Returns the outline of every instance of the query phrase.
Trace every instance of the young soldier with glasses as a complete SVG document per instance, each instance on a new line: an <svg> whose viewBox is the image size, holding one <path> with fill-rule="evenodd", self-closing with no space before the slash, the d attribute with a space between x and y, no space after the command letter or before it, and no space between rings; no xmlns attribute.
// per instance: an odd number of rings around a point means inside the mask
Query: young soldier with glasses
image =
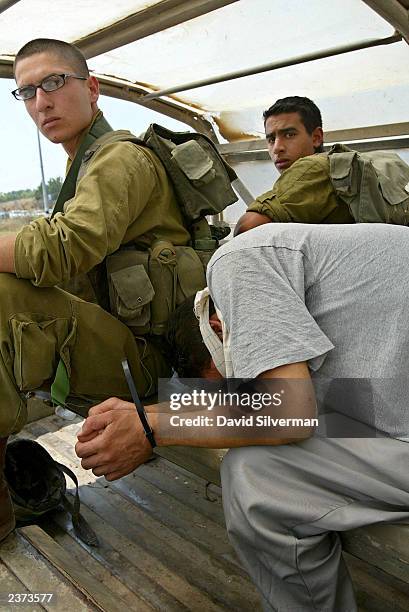
<svg viewBox="0 0 409 612"><path fill-rule="evenodd" d="M3 471L7 437L23 428L27 418L27 395L34 390L53 390L54 396L90 397L101 400L112 395L130 397L121 365L122 358L126 355L131 365L139 395L144 397L155 393L158 377L169 375L170 369L159 343L148 337L136 337L125 324L94 303L86 302L56 286L68 287L78 276L86 280L88 293L109 309L104 259L124 245L137 243L144 250L157 240L165 240L176 246L188 245L190 237L164 167L157 156L148 148L126 141L109 141L112 130L98 108L99 88L98 79L90 74L84 56L75 46L59 40L36 39L23 46L15 57L14 71L17 87L12 93L21 102L42 134L53 143L61 144L68 156L67 177L57 202L60 210L50 218L40 218L23 227L17 234L0 237L0 540L7 536L15 523ZM84 155L99 138L105 139L90 159ZM204 283L203 270L200 263L200 273ZM193 291L203 286L197 283Z"/></svg>

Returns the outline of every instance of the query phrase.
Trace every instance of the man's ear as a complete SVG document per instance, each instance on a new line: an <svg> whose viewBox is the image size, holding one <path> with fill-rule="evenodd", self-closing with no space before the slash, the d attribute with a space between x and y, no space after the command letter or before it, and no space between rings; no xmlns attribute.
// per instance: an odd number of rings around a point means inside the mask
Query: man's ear
<svg viewBox="0 0 409 612"><path fill-rule="evenodd" d="M222 324L218 318L214 318L210 317L209 322L210 326L215 333L216 333L220 340L222 340L223 339Z"/></svg>
<svg viewBox="0 0 409 612"><path fill-rule="evenodd" d="M313 130L312 135L312 140L314 149L316 149L320 147L323 143L324 136L322 127L317 127Z"/></svg>
<svg viewBox="0 0 409 612"><path fill-rule="evenodd" d="M91 103L95 104L98 100L99 96L99 83L98 79L94 76L92 76L92 75L88 77L88 84L90 95L90 97Z"/></svg>

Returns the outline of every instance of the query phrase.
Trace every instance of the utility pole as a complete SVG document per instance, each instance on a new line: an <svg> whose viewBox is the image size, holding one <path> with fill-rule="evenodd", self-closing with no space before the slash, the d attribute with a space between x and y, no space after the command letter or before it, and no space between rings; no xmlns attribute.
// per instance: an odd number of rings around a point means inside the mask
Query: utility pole
<svg viewBox="0 0 409 612"><path fill-rule="evenodd" d="M47 215L48 214L49 206L47 188L45 181L44 174L42 154L40 138L40 133L37 127L37 135L39 155L41 172L42 182L41 180L42 186L43 205L44 211Z"/></svg>

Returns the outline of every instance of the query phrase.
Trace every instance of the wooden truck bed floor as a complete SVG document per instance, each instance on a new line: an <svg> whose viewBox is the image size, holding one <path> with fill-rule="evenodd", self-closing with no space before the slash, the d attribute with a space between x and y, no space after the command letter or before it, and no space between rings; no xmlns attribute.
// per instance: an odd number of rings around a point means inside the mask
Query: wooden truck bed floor
<svg viewBox="0 0 409 612"><path fill-rule="evenodd" d="M82 469L74 452L75 437L80 425L80 419L71 422L49 415L26 426L21 436L36 439L45 446L56 460L64 463L76 473L80 485L81 511L100 539L100 548L89 548L80 542L73 533L70 519L62 512L47 517L34 526L20 528L0 546L0 610L42 610L79 612L83 610L134 611L162 610L168 612L188 610L199 611L227 610L241 612L262 610L254 586L239 565L226 536L222 509L220 488L189 472L160 457L139 468L132 475L110 484ZM361 611L395 610L399 612L409 611L409 586L348 555L347 559L355 584ZM12 604L5 599L9 593L53 593L53 600L38 604ZM68 492L73 489L68 481Z"/></svg>
<svg viewBox="0 0 409 612"><path fill-rule="evenodd" d="M55 605L52 601L46 609L73 611L73 602L77 600L76 611L89 609L145 611L155 609L167 611L198 610L229 610L256 611L261 609L256 591L237 561L226 536L219 488L211 484L206 490L206 482L161 458L151 461L126 478L110 483L81 468L74 452L75 437L80 421L68 422L53 415L27 425L20 436L35 439L45 446L56 460L64 463L76 473L80 484L81 512L99 537L100 548L87 548L73 535L70 518L63 512L38 522L40 529L33 527L19 529L0 546L0 592L3 598L0 610L14 609L4 600L4 585L8 583L13 590L47 593L55 591ZM99 603L100 609L92 604L92 600ZM63 569L64 579L57 568Z"/></svg>

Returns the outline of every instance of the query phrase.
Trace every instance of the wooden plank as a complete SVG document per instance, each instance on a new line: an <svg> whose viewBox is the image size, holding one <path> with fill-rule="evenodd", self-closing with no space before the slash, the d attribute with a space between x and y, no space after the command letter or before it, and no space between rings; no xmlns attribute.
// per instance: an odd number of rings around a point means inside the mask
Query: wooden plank
<svg viewBox="0 0 409 612"><path fill-rule="evenodd" d="M151 537L155 543L153 556L150 550L139 549L134 559L142 560L142 572L140 588L147 588L147 578L155 575L155 580L177 595L178 600L166 602L166 609L180 609L181 604L180 599L184 598L184 603L189 606L193 604L199 595L204 600L200 602L200 608L212 609L213 604L209 595L198 587L189 584L189 576L181 579L173 570L169 580L166 575L180 557L180 547L184 540L180 536L177 545L177 550L173 550L173 557L161 573L161 560L163 556L163 547L167 546L167 542L163 542L163 533L166 528L156 521L152 521L150 526L146 526L147 518L140 510L138 516L134 516L135 508L135 502L126 502L121 495L116 494L116 500L121 506L121 512L124 505L128 503L131 516L124 522L122 533L127 538L131 535L132 541L124 540L123 546L126 551L138 541L138 537L132 536L129 525L133 523L143 523L137 534L140 538ZM42 433L47 430L42 425L34 423L27 428L28 435L42 435L40 441L51 449L54 456L59 460L67 464L73 462L72 467L78 476L80 482L87 482L88 476L80 467L73 451L72 437L76 428L73 424L54 434ZM94 497L98 489L100 495L95 504L95 510L100 514L101 508L105 506L111 513L108 518L101 536L105 538L104 547L106 543L106 535L108 523L117 526L118 520L118 509L106 503L109 488L105 489L101 483L106 482L101 479L99 483L95 483L94 487L82 487L81 492L83 514L87 517L87 510L84 505L84 500L87 504L89 496ZM219 581L219 573L214 568L213 563L208 563L218 581L217 590L229 589L229 585ZM118 543L118 532L111 540L112 548L109 552L111 559L118 556L118 552L114 548ZM95 515L92 520L92 526L99 533L97 526L102 520ZM223 528L218 531L223 534L223 541L224 551L229 550ZM56 418L45 419L51 427L57 427ZM192 558L199 557L204 554L200 549L195 549ZM182 527L185 534L188 521L186 516L186 521ZM166 532L168 536L175 537L168 528ZM193 596L193 589L197 590L197 597ZM155 590L161 592L156 583ZM63 438L67 438L71 442L66 442ZM126 562L125 557L121 572ZM159 502L163 505L163 501L159 498ZM236 573L243 571L235 569ZM163 603L164 593L161 597ZM148 575L144 573L149 570ZM221 608L215 604L217 609Z"/></svg>
<svg viewBox="0 0 409 612"><path fill-rule="evenodd" d="M19 531L27 541L31 543L57 570L82 593L87 600L93 604L99 610L114 610L123 608L124 604L117 595L108 590L104 584L96 580L83 566L79 566L65 550L60 546L40 528L34 524L20 529Z"/></svg>
<svg viewBox="0 0 409 612"><path fill-rule="evenodd" d="M17 579L14 575L0 559L0 612L9 612L12 610L16 610L21 609L21 605L10 603L10 594L17 594L30 593L21 581ZM37 604L30 604L30 612L39 612L45 609ZM14 535L9 537L14 539Z"/></svg>
<svg viewBox="0 0 409 612"><path fill-rule="evenodd" d="M200 477L189 471L162 458L158 459L140 467L132 474L150 483L162 491L170 495L183 504L186 508L191 509L201 514L217 524L224 529L225 527L224 515L221 507L221 488L215 485L210 484Z"/></svg>
<svg viewBox="0 0 409 612"><path fill-rule="evenodd" d="M190 508L167 492L164 488L156 486L147 480L139 476L137 469L134 473L122 479L112 483L111 487L137 506L146 515L145 520L150 522L152 529L157 521L183 537L186 537L186 524L190 523L193 528L188 537L196 540L202 546L208 546L218 554L225 554L227 546L225 528L194 509ZM144 470L145 474L152 473L154 469L153 465L150 470ZM206 537L203 539L203 531ZM221 512L220 505L218 509Z"/></svg>
<svg viewBox="0 0 409 612"><path fill-rule="evenodd" d="M78 542L70 529L69 522L63 514L56 513L51 521L49 517L46 523L42 527L72 558L77 563L79 567L84 567L96 579L107 587L112 593L116 593L122 603L123 607L129 610L136 610L139 612L151 612L153 608L126 585L123 581L123 575L114 575L106 565L101 561L100 557L99 550L95 550L95 557L91 555L88 548L82 544Z"/></svg>
<svg viewBox="0 0 409 612"><path fill-rule="evenodd" d="M173 537L176 533L182 540L185 554L188 554L187 548L189 542L189 553L193 559L207 565L210 572L220 578L220 572L216 572L216 565L222 563L229 576L231 572L240 573L245 580L248 576L243 571L234 554L231 546L228 542L225 527L221 527L208 520L205 516L194 511L167 494L163 490L157 489L142 479L138 479L137 472L129 476L114 483L110 486L127 500L134 504L136 500L140 500L139 507L144 514L143 518L144 522L151 522L151 530L156 524L162 535L171 533L174 540L174 546L178 546L177 540Z"/></svg>
<svg viewBox="0 0 409 612"><path fill-rule="evenodd" d="M373 566L344 552L344 557L348 567L354 586L355 593L359 609L366 612L383 612L391 610L394 612L409 612L409 585L405 584Z"/></svg>
<svg viewBox="0 0 409 612"><path fill-rule="evenodd" d="M172 571L178 580L172 579L166 584L179 595L179 588L175 588L179 580L183 579L193 587L202 591L216 603L229 609L255 610L258 600L250 583L220 559L212 557L165 526L153 521L139 509L122 497L118 500L118 495L110 488L103 490L95 487L84 487L82 491L82 499L94 512L108 523L115 525L115 529L124 537L130 539L132 543L138 543L138 554L132 560L143 558L141 566L150 575L157 575L159 567L163 573L162 581L168 577L166 572ZM123 554L127 555L132 549L128 541L128 547ZM92 526L96 525L93 519Z"/></svg>
<svg viewBox="0 0 409 612"><path fill-rule="evenodd" d="M409 584L409 525L373 525L364 528L353 530L340 534L342 539L343 547L346 551L363 560L370 560L371 564Z"/></svg>
<svg viewBox="0 0 409 612"><path fill-rule="evenodd" d="M89 602L85 601L81 593L76 590L71 583L67 582L59 571L58 571L29 543L25 537L17 531L13 536L8 538L0 546L0 558L3 563L31 593L49 593L53 595L52 600L41 602L42 609L53 612L58 608L58 612L71 612L75 610L79 612L91 612L102 608L97 608Z"/></svg>
<svg viewBox="0 0 409 612"><path fill-rule="evenodd" d="M145 548L146 540L150 538L151 534L144 533L143 529L138 531L143 534L139 539L134 537L132 521L124 524L119 510L115 507L111 516L106 511L106 506L111 510L106 502L103 494L110 490L101 491L100 487L87 487L87 492L98 491L102 497L96 499L98 507L92 509L84 504L81 511L83 515L92 525L100 541L99 550L89 549L89 553L102 562L131 589L137 592L153 607L172 612L191 609L202 610L220 610L206 595L187 582L184 578L179 576L177 569L164 563L162 558L166 556L166 551L159 547L159 554L155 555Z"/></svg>

